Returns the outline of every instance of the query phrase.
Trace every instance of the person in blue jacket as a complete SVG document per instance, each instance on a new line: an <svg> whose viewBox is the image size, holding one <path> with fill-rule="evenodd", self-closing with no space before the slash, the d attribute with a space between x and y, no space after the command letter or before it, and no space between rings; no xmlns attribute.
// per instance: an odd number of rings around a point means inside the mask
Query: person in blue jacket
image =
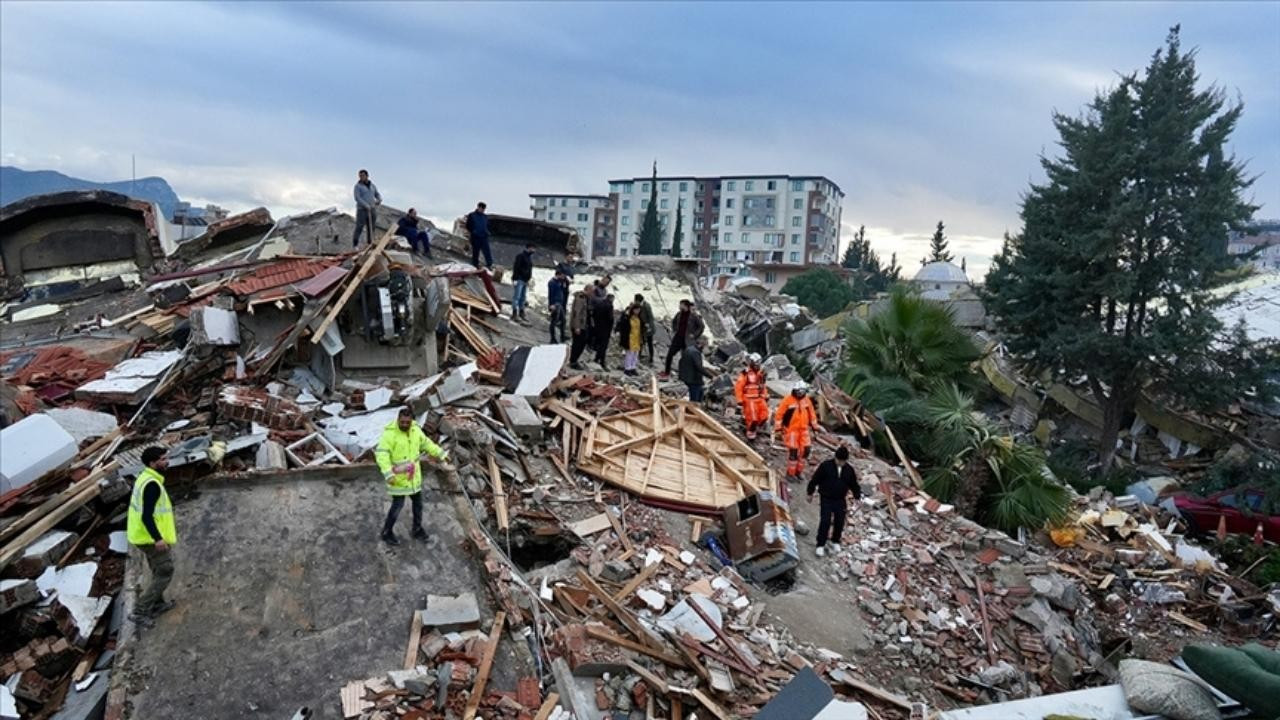
<svg viewBox="0 0 1280 720"><path fill-rule="evenodd" d="M431 258L430 238L429 233L418 228L419 218L415 208L410 208L405 215L398 220L396 234L406 238L409 242L414 252L418 252L427 258Z"/></svg>
<svg viewBox="0 0 1280 720"><path fill-rule="evenodd" d="M566 327L567 308L570 290L569 279L561 269L556 269L554 277L548 282L548 296L550 323L550 342L554 344L567 342Z"/></svg>
<svg viewBox="0 0 1280 720"><path fill-rule="evenodd" d="M485 261L485 267L492 271L493 263L489 238L488 219L486 213L487 206L484 202L480 202L474 211L466 216L465 226L470 238L472 253L471 261L473 266L479 267L479 257L483 253Z"/></svg>

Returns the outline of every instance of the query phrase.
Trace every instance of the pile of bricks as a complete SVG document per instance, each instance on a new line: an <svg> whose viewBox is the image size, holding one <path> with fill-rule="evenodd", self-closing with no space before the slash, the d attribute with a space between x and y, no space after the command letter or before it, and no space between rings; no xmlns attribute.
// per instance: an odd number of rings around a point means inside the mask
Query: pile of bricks
<svg viewBox="0 0 1280 720"><path fill-rule="evenodd" d="M43 638L32 640L0 664L0 676L7 677L20 673L20 678L14 693L17 697L37 703L43 703L48 700L61 675L71 669L80 656L81 652L64 638Z"/></svg>
<svg viewBox="0 0 1280 720"><path fill-rule="evenodd" d="M241 386L225 386L218 397L218 409L222 420L230 419L245 422L254 422L278 430L293 430L303 423L304 413L296 404L288 399L271 395L260 389Z"/></svg>

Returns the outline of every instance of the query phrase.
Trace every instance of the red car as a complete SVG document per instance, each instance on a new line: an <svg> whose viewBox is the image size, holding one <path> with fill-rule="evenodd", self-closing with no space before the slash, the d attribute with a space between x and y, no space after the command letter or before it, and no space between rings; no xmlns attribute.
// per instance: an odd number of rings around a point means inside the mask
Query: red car
<svg viewBox="0 0 1280 720"><path fill-rule="evenodd" d="M1174 503L1194 533L1213 533L1217 531L1221 517L1226 517L1226 529L1227 533L1253 535L1261 521L1265 540L1280 542L1280 515L1268 515L1260 513L1264 500L1264 493L1257 489L1219 491L1205 498L1186 495L1174 496Z"/></svg>

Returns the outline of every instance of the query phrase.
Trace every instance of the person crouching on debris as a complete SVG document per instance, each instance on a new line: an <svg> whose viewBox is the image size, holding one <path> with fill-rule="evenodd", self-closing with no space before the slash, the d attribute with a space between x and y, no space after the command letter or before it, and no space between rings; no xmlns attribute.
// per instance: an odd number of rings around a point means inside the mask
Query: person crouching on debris
<svg viewBox="0 0 1280 720"><path fill-rule="evenodd" d="M636 376L640 351L643 346L645 326L643 321L642 308L635 304L631 304L624 312L618 324L619 341L624 351L624 374L631 376Z"/></svg>
<svg viewBox="0 0 1280 720"><path fill-rule="evenodd" d="M793 386L791 393L780 402L775 415L775 432L783 434L783 442L789 454L786 469L788 482L798 482L807 462L811 443L811 430L821 431L814 406L808 395L808 385L803 381L797 381Z"/></svg>
<svg viewBox="0 0 1280 720"><path fill-rule="evenodd" d="M389 545L398 545L399 541L392 530L407 496L411 501L413 526L412 537L425 542L428 536L422 525L422 477L419 463L425 456L437 461L448 471L448 453L429 439L415 421L412 410L405 407L400 409L397 419L385 427L375 453L376 460L387 485L387 490L392 499L380 538Z"/></svg>
<svg viewBox="0 0 1280 720"><path fill-rule="evenodd" d="M760 366L761 356L753 352L748 358L748 365L739 375L734 388L735 396L741 407L745 428L746 438L755 439L758 428L768 421L769 415L765 374Z"/></svg>
<svg viewBox="0 0 1280 720"><path fill-rule="evenodd" d="M398 220L395 234L407 239L413 251L429 258L431 258L430 237L428 232L418 228L419 218L415 208L410 208L405 215Z"/></svg>
<svg viewBox="0 0 1280 720"><path fill-rule="evenodd" d="M678 363L678 378L685 383L688 389L689 401L702 404L704 397L703 352L706 343L705 338L699 336L694 343L683 350Z"/></svg>
<svg viewBox="0 0 1280 720"><path fill-rule="evenodd" d="M144 467L135 480L126 520L126 533L128 541L143 553L150 571L150 579L130 615L131 621L149 628L157 616L173 608L174 602L164 600L163 595L172 578L174 571L172 549L177 540L172 504L164 485L164 478L160 473L168 467L166 450L153 446L145 449L140 457Z"/></svg>
<svg viewBox="0 0 1280 720"><path fill-rule="evenodd" d="M816 489L820 502L820 518L817 533L815 554L820 557L826 555L825 547L830 539L830 549L838 553L847 510L846 496L851 493L856 501L861 498L861 490L856 473L848 461L850 453L848 447L842 446L836 450L834 457L819 464L807 486L807 498L811 503Z"/></svg>
<svg viewBox="0 0 1280 720"><path fill-rule="evenodd" d="M579 361L588 344L591 334L591 305L595 284L587 283L583 289L574 294L569 315L569 324L572 337L570 360L570 367L577 371L582 369Z"/></svg>

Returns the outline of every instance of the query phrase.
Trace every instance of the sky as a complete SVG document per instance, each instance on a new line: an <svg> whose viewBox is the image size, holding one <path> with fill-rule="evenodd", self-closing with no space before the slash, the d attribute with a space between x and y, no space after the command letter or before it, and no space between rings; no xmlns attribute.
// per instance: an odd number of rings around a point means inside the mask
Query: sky
<svg viewBox="0 0 1280 720"><path fill-rule="evenodd" d="M0 2L0 161L26 169L51 169L93 180L127 180L135 157L138 176L164 176L183 199L241 210L264 205L278 216L334 206L351 211L355 170L367 167L389 205L450 221L484 199L494 213L529 216L529 193L607 193L607 179L646 175L653 161L668 175L786 174L828 176L844 190L844 237L861 225L884 260L893 252L908 270L917 266L939 219L973 277L981 277L1005 230L1017 231L1020 197L1040 177L1039 156L1056 151L1052 111L1074 114L1121 74L1141 70L1174 24L1182 24L1183 46L1199 48L1198 72L1246 107L1231 147L1259 177L1250 192L1263 217L1280 217L1280 2L1061 3L767 3L504 3L24 2Z"/></svg>

